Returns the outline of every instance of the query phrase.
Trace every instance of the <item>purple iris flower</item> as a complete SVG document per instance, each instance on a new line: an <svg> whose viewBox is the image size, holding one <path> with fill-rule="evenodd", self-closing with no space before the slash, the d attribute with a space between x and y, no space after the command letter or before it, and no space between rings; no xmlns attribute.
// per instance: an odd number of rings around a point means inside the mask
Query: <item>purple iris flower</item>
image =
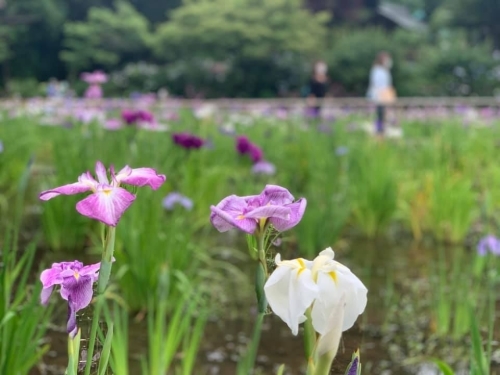
<svg viewBox="0 0 500 375"><path fill-rule="evenodd" d="M154 121L154 116L152 113L145 110L136 110L124 109L121 114L122 118L127 124L131 125L135 123L140 122L153 123Z"/></svg>
<svg viewBox="0 0 500 375"><path fill-rule="evenodd" d="M249 153L250 157L254 163L256 163L260 162L263 158L263 152L260 147L257 146L253 144L251 144L249 149Z"/></svg>
<svg viewBox="0 0 500 375"><path fill-rule="evenodd" d="M93 294L93 283L98 280L98 274L100 267L100 263L85 266L80 261L53 263L51 268L44 270L41 274L40 279L43 285L41 296L41 303L46 306L55 285L61 285L60 292L62 298L68 301L68 309L67 332L72 338L76 336L78 330L76 322L76 313L90 304Z"/></svg>
<svg viewBox="0 0 500 375"><path fill-rule="evenodd" d="M249 141L249 139L245 136L238 136L236 139L236 150L242 155L248 154L254 163L260 162L263 158L263 153L260 147Z"/></svg>
<svg viewBox="0 0 500 375"><path fill-rule="evenodd" d="M174 133L172 136L174 143L184 148L189 149L198 149L200 148L204 145L205 141L201 138L189 133L183 132L185 133Z"/></svg>
<svg viewBox="0 0 500 375"><path fill-rule="evenodd" d="M275 165L267 161L261 160L253 165L252 170L253 173L256 174L270 175L274 175L276 171L276 169Z"/></svg>
<svg viewBox="0 0 500 375"><path fill-rule="evenodd" d="M96 164L95 170L98 180L95 180L89 171L83 174L78 178L78 182L61 186L50 190L44 191L40 194L39 198L44 201L49 200L59 195L72 195L89 191L93 193L77 203L76 210L81 214L90 218L98 220L107 225L116 226L124 212L132 203L135 200L136 196L120 186L121 183L142 187L148 185L155 191L163 184L166 179L165 175L158 175L154 169L148 168L139 168L133 169L128 166L126 166L116 174L113 167L110 168L111 176L111 182L108 180L106 168L99 160Z"/></svg>
<svg viewBox="0 0 500 375"><path fill-rule="evenodd" d="M172 192L165 197L162 202L163 207L168 210L173 210L176 205L179 205L183 207L188 211L192 209L193 208L193 204L192 200L178 192Z"/></svg>
<svg viewBox="0 0 500 375"><path fill-rule="evenodd" d="M121 116L124 121L128 124L130 125L135 123L137 120L137 115L136 111L126 109L122 111Z"/></svg>
<svg viewBox="0 0 500 375"><path fill-rule="evenodd" d="M150 123L154 122L154 115L150 112L144 110L140 110L136 112L137 120L140 121Z"/></svg>
<svg viewBox="0 0 500 375"><path fill-rule="evenodd" d="M225 232L235 227L247 233L252 234L258 229L259 225L262 227L268 222L273 225L275 229L281 232L285 231L293 227L299 223L304 213L307 202L304 197L294 202L294 198L287 189L274 185L266 185L265 189L258 195L243 197L232 195L223 199L217 206L211 206L211 212L210 219L215 228L221 232Z"/></svg>
<svg viewBox="0 0 500 375"><path fill-rule="evenodd" d="M500 239L492 235L488 235L488 236L483 237L480 241L477 246L477 251L478 255L483 256L487 255L488 251L489 252L497 256L500 256Z"/></svg>

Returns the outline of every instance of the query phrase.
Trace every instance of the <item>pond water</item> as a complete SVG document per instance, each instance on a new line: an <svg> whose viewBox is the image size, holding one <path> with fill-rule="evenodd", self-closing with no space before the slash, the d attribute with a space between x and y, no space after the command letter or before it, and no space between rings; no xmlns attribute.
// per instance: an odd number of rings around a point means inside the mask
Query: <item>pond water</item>
<svg viewBox="0 0 500 375"><path fill-rule="evenodd" d="M425 302L430 267L434 261L437 247L432 242L416 244L404 239L394 239L379 241L356 240L339 242L336 247L336 259L350 267L367 286L369 290L367 308L354 327L344 334L332 374L343 374L353 352L360 347L364 374L403 375L409 374L426 375L440 374L425 357L435 356L460 367L460 356L469 353L468 342L437 341L431 342L425 330L432 331L432 318ZM250 293L234 296L234 306L227 306L227 314L222 311L208 322L198 357L196 374L207 374L234 375L239 354L245 346L251 331L253 318L255 313L254 300ZM258 370L254 374L275 374L278 366L284 362L286 366L285 374L292 375L305 374L305 365L302 339L292 335L286 324L273 315L267 315L265 321L257 361ZM48 341L51 345L51 350L44 358L44 364L32 372L33 375L63 374L66 355L66 335L62 326L50 330ZM147 346L147 331L145 321L135 322L131 320L130 333L130 374L140 374L139 361ZM445 251L452 256L457 250L472 256L474 249L450 248ZM251 280L253 264L242 263L237 265L246 270ZM495 338L500 338L500 317L497 315ZM491 375L500 375L500 367L494 365ZM415 348L420 346L424 355L414 356ZM285 259L293 257L284 248L282 254ZM435 351L426 351L424 346L433 344ZM494 343L493 350L500 354L498 343ZM468 374L466 369L456 374ZM65 322L62 317L58 322Z"/></svg>

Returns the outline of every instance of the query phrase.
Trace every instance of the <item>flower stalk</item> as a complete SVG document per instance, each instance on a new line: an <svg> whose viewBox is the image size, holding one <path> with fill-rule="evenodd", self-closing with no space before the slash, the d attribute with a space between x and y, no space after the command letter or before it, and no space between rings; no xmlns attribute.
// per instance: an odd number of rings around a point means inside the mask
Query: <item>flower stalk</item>
<svg viewBox="0 0 500 375"><path fill-rule="evenodd" d="M106 238L102 255L101 264L98 281L98 294L102 294L104 293L110 278L115 242L116 228L111 226L107 228Z"/></svg>

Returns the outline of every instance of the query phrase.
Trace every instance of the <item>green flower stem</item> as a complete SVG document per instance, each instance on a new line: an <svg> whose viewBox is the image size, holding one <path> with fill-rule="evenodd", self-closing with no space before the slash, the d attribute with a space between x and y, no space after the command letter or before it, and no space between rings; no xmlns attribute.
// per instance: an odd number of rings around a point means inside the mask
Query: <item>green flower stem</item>
<svg viewBox="0 0 500 375"><path fill-rule="evenodd" d="M99 323L102 308L105 301L104 296L105 291L110 278L115 241L115 237L116 231L115 227L107 227L106 236L104 243L104 247L101 262L97 290L97 299L92 320L91 332L88 343L86 364L85 369L85 375L89 375L92 365L92 361L97 335L97 330Z"/></svg>
<svg viewBox="0 0 500 375"><path fill-rule="evenodd" d="M98 289L97 287L98 294L103 294L106 288L109 281L112 265L113 254L115 245L115 241L116 227L108 227L107 235L101 261L98 283Z"/></svg>
<svg viewBox="0 0 500 375"><path fill-rule="evenodd" d="M308 362L308 369L312 365L314 365L314 361L313 354L317 339L315 331L312 325L311 310L312 309L308 308L305 313L307 319L304 323L304 346L305 350L306 358Z"/></svg>
<svg viewBox="0 0 500 375"><path fill-rule="evenodd" d="M101 310L103 306L104 298L103 296L99 295L96 302L94 312L92 319L91 333L88 341L87 354L85 369L85 375L89 375L91 370L92 365L92 361L97 334L97 330L99 322Z"/></svg>
<svg viewBox="0 0 500 375"><path fill-rule="evenodd" d="M264 291L264 285L268 277L265 242L265 230L268 229L264 227L254 235L257 241L258 266L256 271L255 288L258 307L258 312L254 326L251 342L249 344L242 366L238 368L238 374L250 374L253 370L261 335L263 322L267 306L267 302Z"/></svg>
<svg viewBox="0 0 500 375"><path fill-rule="evenodd" d="M68 366L66 371L66 375L77 375L78 366L79 360L79 351L81 334L81 330L79 328L77 334L73 339L68 334Z"/></svg>
<svg viewBox="0 0 500 375"><path fill-rule="evenodd" d="M324 354L320 357L318 359L313 373L311 374L318 375L329 375L330 373L331 367L336 354L336 349L335 351L331 351Z"/></svg>
<svg viewBox="0 0 500 375"><path fill-rule="evenodd" d="M264 312L259 312L255 322L251 341L248 348L246 355L245 362L245 373L249 375L251 374L255 364L255 360L257 355L257 351L260 341L261 334L262 330L262 326L265 314Z"/></svg>

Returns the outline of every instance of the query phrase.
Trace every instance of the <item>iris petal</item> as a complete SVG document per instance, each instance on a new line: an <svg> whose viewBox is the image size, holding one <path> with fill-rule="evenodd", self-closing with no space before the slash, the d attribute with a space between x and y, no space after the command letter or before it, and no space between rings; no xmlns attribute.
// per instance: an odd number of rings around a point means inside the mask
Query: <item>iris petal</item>
<svg viewBox="0 0 500 375"><path fill-rule="evenodd" d="M96 193L92 194L76 204L76 208L79 213L90 218L98 220L110 226L116 226L122 215L135 199L134 195L122 188L118 187L103 187L101 186Z"/></svg>
<svg viewBox="0 0 500 375"><path fill-rule="evenodd" d="M124 183L132 185L141 187L147 185L151 187L151 189L156 190L164 183L166 179L166 175L159 175L154 169L150 168L138 168L132 169L126 165L115 177L116 181L119 183Z"/></svg>

